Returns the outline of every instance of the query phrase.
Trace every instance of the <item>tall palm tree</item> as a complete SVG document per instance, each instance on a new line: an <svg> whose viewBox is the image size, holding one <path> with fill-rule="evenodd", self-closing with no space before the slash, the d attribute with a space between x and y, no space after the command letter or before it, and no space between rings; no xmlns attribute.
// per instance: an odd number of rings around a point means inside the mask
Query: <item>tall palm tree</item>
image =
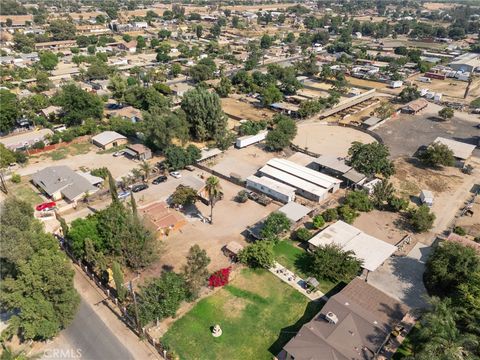
<svg viewBox="0 0 480 360"><path fill-rule="evenodd" d="M152 170L152 167L148 162L144 161L140 164L140 170L143 171L144 176L144 180L145 182L147 181Z"/></svg>
<svg viewBox="0 0 480 360"><path fill-rule="evenodd" d="M220 178L218 178L214 176L210 176L206 181L206 190L208 194L211 211L210 219L210 223L213 224L213 209L215 205L216 202L221 198L223 194L219 179Z"/></svg>

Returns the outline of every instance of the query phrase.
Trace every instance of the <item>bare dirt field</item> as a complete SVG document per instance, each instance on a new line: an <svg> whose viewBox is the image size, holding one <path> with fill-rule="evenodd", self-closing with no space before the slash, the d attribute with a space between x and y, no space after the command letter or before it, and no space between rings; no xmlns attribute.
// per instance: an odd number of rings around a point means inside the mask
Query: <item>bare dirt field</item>
<svg viewBox="0 0 480 360"><path fill-rule="evenodd" d="M475 201L471 209L473 212L473 216L466 215L459 217L456 221L455 225L464 228L469 236L474 237L480 236L480 196L477 196Z"/></svg>
<svg viewBox="0 0 480 360"><path fill-rule="evenodd" d="M361 213L359 217L355 221L353 225L368 234L389 243L393 245L397 244L407 233L397 227L401 217L398 213L396 213L385 211L374 210L367 213Z"/></svg>
<svg viewBox="0 0 480 360"><path fill-rule="evenodd" d="M479 158L473 158L474 172L472 175L464 175L458 168L450 167L437 170L422 167L413 162L403 158L394 160L396 172L390 179L396 189L399 195L408 199L413 203L420 204L419 194L421 190L431 190L434 196L434 203L431 209L436 216L433 229L427 233L421 234L414 236L421 241L429 244L433 239L434 234L441 233L454 223L453 221L457 211L463 207L466 200L470 198L475 183L478 182L480 172L479 168L480 162Z"/></svg>
<svg viewBox="0 0 480 360"><path fill-rule="evenodd" d="M211 168L229 177L231 173L235 173L239 175L244 179L253 174L269 160L279 155L276 153L264 151L264 144L257 144L242 148L244 149L231 148L223 153L223 154L213 161L206 164Z"/></svg>
<svg viewBox="0 0 480 360"><path fill-rule="evenodd" d="M411 115L403 114L386 122L376 129L375 132L380 135L387 146L388 146L393 157L406 156L412 156L418 149L421 145L428 145L438 137L444 137L472 144L476 144L480 135L480 129L474 128L477 123L477 116L456 111L454 117L448 121L438 121L438 112L442 107L438 105L430 103L427 108L416 115ZM480 157L480 149L476 149L473 154Z"/></svg>
<svg viewBox="0 0 480 360"><path fill-rule="evenodd" d="M431 2L427 2L423 4L423 7L428 10L432 10L449 9L455 6L454 4L450 3L441 3Z"/></svg>
<svg viewBox="0 0 480 360"><path fill-rule="evenodd" d="M427 89L434 92L438 92L443 94L443 100L447 100L459 102L464 102L469 103L473 100L480 96L480 80L476 80L472 82L469 93L466 99L464 101L464 94L467 87L468 83L464 81L461 81L449 78L444 80L432 79L432 83L426 83L418 81L419 77L423 76L423 73L410 79L420 89Z"/></svg>
<svg viewBox="0 0 480 360"><path fill-rule="evenodd" d="M263 120L267 120L271 118L275 113L270 110L261 108L257 108L251 104L238 100L230 98L221 98L222 108L226 115L238 120L245 119L256 121Z"/></svg>
<svg viewBox="0 0 480 360"><path fill-rule="evenodd" d="M144 272L142 276L146 278L159 275L162 269L173 267L178 272L186 260L186 256L190 247L196 244L207 251L208 255L211 259L209 270L213 271L229 265L229 259L222 254L221 248L229 242L234 240L246 246L246 242L242 233L246 227L253 224L279 208L279 206L273 203L265 207L250 200L243 204L238 203L233 200L236 195L242 188L226 181L221 181L224 194L224 198L215 205L213 217L214 221L213 225L203 223L197 219L191 219L187 225L164 240L165 246L164 252L159 262ZM210 216L210 208L197 201L196 206L204 216Z"/></svg>
<svg viewBox="0 0 480 360"><path fill-rule="evenodd" d="M305 122L298 124L298 134L293 141L294 144L302 148L307 148L308 150L318 154L329 154L340 157L345 157L347 154L352 142L357 141L364 143L369 143L375 141L374 138L367 134L351 128L336 126L331 126L319 123L311 122Z"/></svg>

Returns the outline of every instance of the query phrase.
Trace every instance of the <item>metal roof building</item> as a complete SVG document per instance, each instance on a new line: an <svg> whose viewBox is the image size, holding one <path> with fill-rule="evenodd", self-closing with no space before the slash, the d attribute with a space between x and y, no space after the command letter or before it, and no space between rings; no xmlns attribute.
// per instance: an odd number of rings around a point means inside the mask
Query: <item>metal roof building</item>
<svg viewBox="0 0 480 360"><path fill-rule="evenodd" d="M286 215L289 220L293 223L296 223L301 220L311 212L312 212L312 209L303 205L297 203L292 201L281 207L278 211Z"/></svg>
<svg viewBox="0 0 480 360"><path fill-rule="evenodd" d="M280 182L295 188L297 194L314 201L318 202L324 200L328 197L328 192L332 193L339 189L341 180L334 178L293 162L283 159L274 158L268 161L266 165L262 167L259 171L262 174Z"/></svg>
<svg viewBox="0 0 480 360"><path fill-rule="evenodd" d="M374 271L397 250L397 247L367 234L351 225L339 220L317 234L309 240L310 247L315 248L321 246L335 244L339 246L345 251L353 251L356 257L363 260L363 268L370 271Z"/></svg>
<svg viewBox="0 0 480 360"><path fill-rule="evenodd" d="M470 158L476 146L466 143L454 140L441 137L437 137L433 143L440 143L445 145L453 151L454 157L462 160L466 160Z"/></svg>

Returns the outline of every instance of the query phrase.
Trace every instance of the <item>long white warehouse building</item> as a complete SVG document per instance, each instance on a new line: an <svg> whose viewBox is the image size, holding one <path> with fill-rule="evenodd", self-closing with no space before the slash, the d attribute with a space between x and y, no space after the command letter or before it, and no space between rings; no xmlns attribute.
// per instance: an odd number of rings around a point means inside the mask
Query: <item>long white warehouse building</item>
<svg viewBox="0 0 480 360"><path fill-rule="evenodd" d="M339 189L341 182L341 180L332 177L287 160L274 158L268 161L266 165L258 171L263 175L295 188L297 194L313 201L319 202L328 198L329 193L333 193Z"/></svg>

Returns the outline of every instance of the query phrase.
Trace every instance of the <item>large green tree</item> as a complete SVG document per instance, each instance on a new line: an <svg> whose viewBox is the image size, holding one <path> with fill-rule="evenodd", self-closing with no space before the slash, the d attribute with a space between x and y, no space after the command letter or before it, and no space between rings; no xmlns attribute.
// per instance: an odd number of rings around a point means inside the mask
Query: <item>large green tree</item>
<svg viewBox="0 0 480 360"><path fill-rule="evenodd" d="M76 29L74 24L69 21L59 19L57 20L50 20L48 30L51 35L53 40L57 41L58 40L70 40L75 38Z"/></svg>
<svg viewBox="0 0 480 360"><path fill-rule="evenodd" d="M480 272L480 258L474 249L455 243L447 241L436 247L430 256L426 264L426 269L424 275L425 286L431 295L442 296L451 296L457 293L461 284L467 283L471 275Z"/></svg>
<svg viewBox="0 0 480 360"><path fill-rule="evenodd" d="M156 150L163 150L172 144L172 140L177 139L183 144L189 139L189 129L185 114L184 112L180 110L175 112L165 111L156 108L146 113L145 112L142 125L147 144Z"/></svg>
<svg viewBox="0 0 480 360"><path fill-rule="evenodd" d="M361 173L369 175L381 174L386 177L393 175L394 171L394 167L393 162L389 160L390 153L387 147L383 144L376 142L365 144L358 142L353 142L348 151L350 158L349 162L351 166Z"/></svg>
<svg viewBox="0 0 480 360"><path fill-rule="evenodd" d="M427 205L421 205L420 207L411 210L408 215L408 218L411 225L416 232L425 232L431 229L434 221L436 217L434 213L432 213Z"/></svg>
<svg viewBox="0 0 480 360"><path fill-rule="evenodd" d="M420 157L423 163L427 165L432 167L447 166L452 166L455 164L455 160L453 152L447 145L438 142L434 142L434 143L430 145Z"/></svg>
<svg viewBox="0 0 480 360"><path fill-rule="evenodd" d="M59 61L57 55L54 53L50 51L45 51L40 54L40 64L45 70L50 71L55 69Z"/></svg>
<svg viewBox="0 0 480 360"><path fill-rule="evenodd" d="M295 138L297 131L297 126L294 120L287 116L283 115L277 115L272 119L276 124L274 130L270 131L267 135L266 144L269 149L273 151L278 151L283 149L289 146L291 141Z"/></svg>
<svg viewBox="0 0 480 360"><path fill-rule="evenodd" d="M2 309L14 314L10 319L5 334L8 338L17 334L22 340L46 340L54 337L73 320L80 299L73 286L73 277L74 273L66 257L59 249L56 240L50 235L45 233L42 226L33 216L33 210L30 204L13 198L7 198L1 208L2 215L0 219L1 250L0 261L2 281L0 285L0 302Z"/></svg>
<svg viewBox="0 0 480 360"><path fill-rule="evenodd" d="M139 303L139 315L140 321L143 326L157 319L161 319L175 315L182 301L186 300L188 293L188 288L183 276L172 272L163 272L159 278L152 279L144 286L140 286Z"/></svg>
<svg viewBox="0 0 480 360"><path fill-rule="evenodd" d="M189 294L191 298L197 298L201 287L206 285L209 272L208 271L207 267L211 261L207 254L205 250L200 248L196 243L189 250L187 257L187 263L183 266L182 271L184 278L189 289L190 294Z"/></svg>
<svg viewBox="0 0 480 360"><path fill-rule="evenodd" d="M356 258L353 251L345 251L336 245L325 245L318 248L312 253L307 254L308 260L308 271L310 275L314 276L318 279L328 280L334 282L342 281L347 282L351 281L361 270L362 262L361 260Z"/></svg>
<svg viewBox="0 0 480 360"><path fill-rule="evenodd" d="M95 119L101 119L103 115L103 103L100 97L96 95L83 90L75 84L71 83L64 86L62 88L55 100L62 108L64 113L64 118L67 124L72 125L81 125L83 121L90 118Z"/></svg>
<svg viewBox="0 0 480 360"><path fill-rule="evenodd" d="M210 93L206 88L198 87L188 91L184 96L181 103L181 108L185 111L187 120L190 126L190 133L193 138L200 141L210 140L216 138L219 133L226 128L227 122L226 118L221 108L219 96L215 93Z"/></svg>
<svg viewBox="0 0 480 360"><path fill-rule="evenodd" d="M18 104L17 96L8 90L2 89L0 91L0 132L7 132L11 131L14 127L17 119L20 115L20 110Z"/></svg>
<svg viewBox="0 0 480 360"><path fill-rule="evenodd" d="M249 245L241 250L238 256L239 261L251 267L256 268L258 267L267 269L273 266L275 257L273 249L273 245L271 241L260 241Z"/></svg>

